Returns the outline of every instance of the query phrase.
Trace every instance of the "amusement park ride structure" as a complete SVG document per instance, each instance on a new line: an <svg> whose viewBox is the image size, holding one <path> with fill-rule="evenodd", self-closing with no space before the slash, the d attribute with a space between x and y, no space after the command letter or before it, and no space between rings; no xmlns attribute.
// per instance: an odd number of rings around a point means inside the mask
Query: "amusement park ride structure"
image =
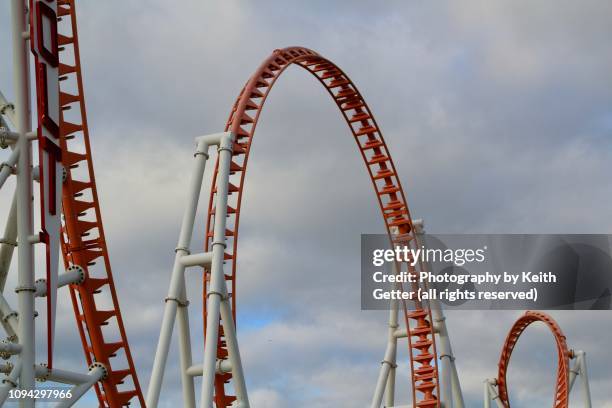
<svg viewBox="0 0 612 408"><path fill-rule="evenodd" d="M3 292L14 251L17 247L16 288L17 306L14 310L0 293L0 321L7 335L0 345L0 354L7 362L1 365L0 406L6 401L12 389L34 390L37 380L70 385L70 397L58 403L58 407L71 406L91 388L95 389L100 407L119 407L131 404L153 407L158 405L173 331L177 319L184 407L196 407L195 377L202 377L199 404L206 408L250 407L236 333L236 290L239 220L247 165L255 129L265 101L274 83L291 64L309 71L328 91L346 122L368 171L391 244L417 246L423 229L422 222L412 220L392 158L373 115L356 86L338 66L311 50L297 46L274 51L250 78L234 104L223 132L196 138L193 173L174 262L151 379L145 404L128 344L111 271L95 183L84 98L74 0L11 0L14 73L14 103L9 103L0 92L0 145L10 153L0 167L0 189L11 176L15 178L16 189L0 244L0 287ZM411 371L412 402L402 407L461 408L465 406L443 310L438 302L407 304L391 300L386 349L370 407L397 407L395 397L398 340L406 338ZM510 356L522 332L532 323L543 322L555 336L559 360L554 407L569 407L569 393L578 375L582 378L584 407L591 407L585 353L569 351L564 336L556 322L543 312L528 312L513 325L502 351L497 379L485 381L485 407L510 408L506 376ZM80 373L57 368L54 359L54 344L62 342L55 334L57 296L71 297L88 370ZM204 358L201 364L193 363L185 282L185 269L196 267L203 271ZM205 166L217 150L208 208L205 249L192 254L191 242ZM35 326L35 299L45 297L47 361L36 355ZM31 130L30 104L30 54L33 58L37 118L35 131ZM34 246L44 246L45 275L36 280ZM21 407L34 407L35 399L27 396L18 400ZM35 234L34 207L40 208L40 225ZM39 183L39 206L34 206L34 183ZM58 273L59 251L63 254L65 272ZM425 267L402 265L414 274ZM577 360L570 369L570 359Z"/></svg>

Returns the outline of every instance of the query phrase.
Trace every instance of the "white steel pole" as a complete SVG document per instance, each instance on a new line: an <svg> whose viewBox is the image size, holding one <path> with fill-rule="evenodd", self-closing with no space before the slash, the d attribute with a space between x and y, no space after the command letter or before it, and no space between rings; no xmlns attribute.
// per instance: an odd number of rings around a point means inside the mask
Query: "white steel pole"
<svg viewBox="0 0 612 408"><path fill-rule="evenodd" d="M31 161L31 147L27 135L31 126L30 105L29 60L27 38L27 8L25 0L12 0L12 30L14 73L15 93L15 107L16 131L20 134L16 145L20 152L17 167L17 204L18 254L18 286L16 290L18 298L19 328L19 340L22 346L19 385L22 390L33 390L35 386L35 374L34 370L35 360L34 298L34 258L33 247L29 239L33 231L33 224ZM21 399L19 405L25 408L34 407L34 399Z"/></svg>
<svg viewBox="0 0 612 408"><path fill-rule="evenodd" d="M373 408L378 408L381 406L383 397L387 383L388 377L391 369L395 367L395 356L396 352L393 342L390 338L385 352L384 359L381 364L381 368L379 374L375 391L371 406Z"/></svg>
<svg viewBox="0 0 612 408"><path fill-rule="evenodd" d="M460 381L455 362L455 358L452 353L452 349L449 348L451 354L451 367L452 393L454 405L455 408L461 408L465 407ZM449 346L450 348L450 338L449 340Z"/></svg>
<svg viewBox="0 0 612 408"><path fill-rule="evenodd" d="M4 232L2 245L0 245L0 292L4 293L4 288L6 281L17 239L17 196L16 192L13 196L12 202Z"/></svg>
<svg viewBox="0 0 612 408"><path fill-rule="evenodd" d="M460 388L458 392L460 394L454 396L452 374L454 359L451 346L450 341L446 327L445 320L440 304L437 300L431 299L430 304L432 312L432 317L435 329L438 334L439 344L439 358L441 365L441 400L446 408L463 408L463 402Z"/></svg>
<svg viewBox="0 0 612 408"><path fill-rule="evenodd" d="M385 403L387 407L391 407L395 405L395 386L397 363L397 337L394 335L399 326L398 321L398 315L399 303L397 299L394 299L391 303L391 307L389 319L389 342L392 343L394 351L393 356L392 365L389 370L385 393Z"/></svg>
<svg viewBox="0 0 612 408"><path fill-rule="evenodd" d="M8 335L8 340L13 342L17 342L19 338L17 334L19 330L19 322L17 312L14 311L8 303L5 298L1 293L0 295L0 315L3 327Z"/></svg>
<svg viewBox="0 0 612 408"><path fill-rule="evenodd" d="M7 117L11 123L15 124L16 120L15 118L14 105L7 100L1 91L0 92L0 116L3 115Z"/></svg>
<svg viewBox="0 0 612 408"><path fill-rule="evenodd" d="M435 330L438 335L439 343L439 356L441 368L441 401L445 408L464 408L464 401L455 362L455 358L452 349L450 338L446 324L446 318L443 312L439 299L431 299L429 302L432 314L432 318ZM414 226L418 246L425 245L422 238L425 233L423 220L415 220L413 224ZM431 269L427 262L422 262L426 269Z"/></svg>
<svg viewBox="0 0 612 408"><path fill-rule="evenodd" d="M17 163L19 156L19 149L15 148L11 153L11 154L5 163L0 164L0 190L4 185L4 184L8 178L11 174L13 166Z"/></svg>
<svg viewBox="0 0 612 408"><path fill-rule="evenodd" d="M485 402L489 400L489 403L494 400L496 408L506 408L504 404L501 400L498 393L497 387L497 383L495 379L489 379L485 381L485 387L487 387L487 392L485 392Z"/></svg>
<svg viewBox="0 0 612 408"><path fill-rule="evenodd" d="M195 155L195 167L193 171L186 208L183 218L177 247L175 251L175 258L168 295L166 299L164 313L150 382L147 397L147 407L152 408L157 407L173 329L178 306L184 285L184 275L185 267L179 259L183 256L188 255L194 226L196 212L202 185L202 181L208 154L208 144L206 140L199 139ZM192 397L185 395L185 401L189 401Z"/></svg>
<svg viewBox="0 0 612 408"><path fill-rule="evenodd" d="M17 385L18 380L21 370L21 360L17 359L16 364L12 368L10 372L7 377L2 380L2 386L0 386L0 406L3 406L5 402L8 397L10 390L16 388L18 384Z"/></svg>
<svg viewBox="0 0 612 408"><path fill-rule="evenodd" d="M234 388L236 392L237 400L237 407L242 408L249 408L249 404L246 385L245 378L240 355L235 326L229 300L227 294L223 299L220 306L220 313L223 325L225 338L227 344L229 360L231 365L234 384Z"/></svg>
<svg viewBox="0 0 612 408"><path fill-rule="evenodd" d="M583 399L585 408L591 408L592 406L589 381L588 378L588 374L586 357L586 353L583 351L579 351L579 356L581 363L581 378L583 386Z"/></svg>
<svg viewBox="0 0 612 408"><path fill-rule="evenodd" d="M207 320L203 367L203 374L201 398L201 406L207 408L213 408L214 382L216 366L218 331L220 314L223 313L223 320L234 379L234 385L240 407L248 407L248 398L245 385L234 327L230 309L228 304L220 305L227 302L227 291L223 267L226 244L225 237L229 176L232 153L233 135L229 134L222 137L218 150L219 160L217 178L215 212L212 246L212 260L210 272L210 279L207 303Z"/></svg>
<svg viewBox="0 0 612 408"><path fill-rule="evenodd" d="M183 406L186 408L195 408L195 396L194 381L193 377L188 374L188 370L192 365L192 355L188 309L189 304L187 300L186 293L185 278L183 275L181 291L181 299L183 299L183 303L179 304L177 312L178 316L179 348L181 370L181 374L183 394Z"/></svg>
<svg viewBox="0 0 612 408"><path fill-rule="evenodd" d="M574 354L575 362L573 367L570 371L569 376L569 387L570 391L572 393L576 378L580 375L583 388L583 399L585 408L591 408L592 404L591 400L590 389L588 378L586 360L586 353L583 351L576 351Z"/></svg>
<svg viewBox="0 0 612 408"><path fill-rule="evenodd" d="M395 333L398 327L397 319L398 313L398 301L394 299L390 301L390 312L389 319L388 340L387 345L379 373L373 398L372 397L371 408L380 408L382 403L386 388L387 389L386 406L393 406L394 395L390 395L390 391L394 394L394 384L389 386L391 371L395 369L396 365L396 354L397 340Z"/></svg>
<svg viewBox="0 0 612 408"><path fill-rule="evenodd" d="M87 381L78 384L70 390L71 392L71 397L63 400L57 404L56 408L67 408L73 406L79 398L80 398L97 382L104 377L107 373L103 367L99 366L93 366L89 373L86 375L88 376Z"/></svg>
<svg viewBox="0 0 612 408"><path fill-rule="evenodd" d="M489 381L488 379L484 381L483 386L483 392L484 390L483 399L483 408L491 408L491 398L489 386Z"/></svg>

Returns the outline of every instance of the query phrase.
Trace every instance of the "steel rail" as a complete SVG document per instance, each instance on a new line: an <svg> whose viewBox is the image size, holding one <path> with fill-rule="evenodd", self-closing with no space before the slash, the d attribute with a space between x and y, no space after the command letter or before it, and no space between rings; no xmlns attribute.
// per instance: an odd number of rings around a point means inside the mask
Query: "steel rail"
<svg viewBox="0 0 612 408"><path fill-rule="evenodd" d="M232 175L229 188L230 198L228 202L226 238L228 244L225 259L231 268L226 269L226 278L232 302L232 310L235 322L238 235L242 195L250 149L256 126L265 101L273 85L286 68L294 64L310 72L325 88L334 100L356 141L374 188L387 231L391 239L415 245L415 237L405 195L385 141L372 113L355 85L341 69L332 62L313 51L303 47L291 47L276 50L265 60L250 78L233 105L225 130L237 135L231 166ZM405 308L404 313L410 340L409 350L412 373L413 407L440 407L437 359L431 311L416 305L410 312ZM226 386L232 379L231 372L219 372L215 378L215 403L218 408L228 408L236 397L227 393ZM205 249L211 248L214 223L216 189L212 189L209 200ZM228 349L220 326L217 344L217 356L221 361L228 358ZM206 328L206 300L210 271L206 271L203 285L204 323ZM216 186L217 162L212 185Z"/></svg>
<svg viewBox="0 0 612 408"><path fill-rule="evenodd" d="M566 342L566 338L558 324L552 317L545 313L536 311L528 311L516 321L510 330L505 342L500 356L497 382L499 398L502 403L506 408L510 408L510 405L507 382L507 372L512 353L517 342L524 331L528 326L536 322L542 322L548 327L554 337L557 349L558 360L557 375L553 408L567 408L569 405L569 360L571 355Z"/></svg>
<svg viewBox="0 0 612 408"><path fill-rule="evenodd" d="M76 267L83 268L84 282L70 285L70 293L87 364L99 363L105 367L105 375L95 386L100 407L119 407L129 405L135 398L144 408L145 404L129 347L113 279L103 226L95 181L85 103L80 58L75 5L74 0L58 0L58 14L63 34L58 33L61 117L60 130L63 165L66 169L62 195L62 206L64 217L62 228L62 251L66 270ZM70 109L77 111L78 123L67 122L63 113ZM99 305L101 296L111 296L111 307L103 310Z"/></svg>

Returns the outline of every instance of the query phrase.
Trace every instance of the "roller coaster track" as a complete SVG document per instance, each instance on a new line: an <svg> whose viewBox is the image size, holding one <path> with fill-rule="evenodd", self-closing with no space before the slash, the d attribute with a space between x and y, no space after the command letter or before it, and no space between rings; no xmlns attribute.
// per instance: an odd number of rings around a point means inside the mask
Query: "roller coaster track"
<svg viewBox="0 0 612 408"><path fill-rule="evenodd" d="M62 228L62 251L66 270L77 265L83 269L85 277L83 283L70 285L70 293L87 364L101 363L105 368L107 374L95 387L100 407L117 407L129 405L132 400L137 399L143 407L144 402L128 343L116 293L102 222L94 174L84 98L76 17L74 0L59 0L58 5L59 28L58 32L61 118L60 128L63 165L66 169L62 197L64 221ZM79 119L75 124L64 119L65 112L69 110L77 111L76 115ZM100 304L110 297L111 307L102 308Z"/></svg>
<svg viewBox="0 0 612 408"><path fill-rule="evenodd" d="M59 130L60 151L55 159L63 164L61 245L65 270L79 270L83 279L70 284L70 294L87 363L105 374L94 384L100 407L124 407L136 401L144 408L145 404L129 347L113 279L101 216L95 180L85 105L74 0L57 0L57 12L49 5L38 6L58 21L57 30L51 38L51 56L57 55L53 68L58 68L60 117ZM216 187L211 189L208 208L205 247L206 252L215 244L215 211L227 213L223 258L227 267L218 269L223 272L232 308L225 316L236 321L236 292L239 225L244 184L252 142L261 112L271 89L286 68L294 64L311 73L325 88L336 104L355 140L371 180L391 243L416 246L417 240L404 192L387 146L372 113L355 85L337 65L313 51L302 47L290 47L274 51L251 76L233 105L224 130L234 138L232 148L219 146L219 152L231 150L231 157L227 207L219 200ZM440 391L435 334L431 309L418 302L409 308L404 301L403 313L406 326L412 381L413 408L441 407ZM565 337L558 324L545 313L529 311L518 319L509 332L501 354L496 384L500 405L510 408L507 380L508 366L516 344L526 328L536 322L543 322L555 337L558 359L556 390L553 408L568 408L569 394L573 381L578 374L586 375L586 364L582 359L570 375L569 360L576 355L568 349ZM214 402L217 408L229 408L236 399L232 390L232 371L220 367L214 375ZM216 345L217 362L228 360L229 352L223 326L220 320ZM206 338L206 300L212 292L209 286L211 273L208 266L203 276L203 318ZM37 66L37 95L40 101L47 89L40 85L46 80ZM48 328L49 374L52 368L52 329ZM217 160L211 185L216 186L220 164ZM212 372L193 366L188 368L205 376ZM40 29L43 23L31 21L29 26ZM35 286L19 289L23 291L37 292ZM51 284L48 279L46 289L49 300ZM11 312L5 319L14 319L18 314ZM39 168L39 182L45 170ZM10 170L16 165L3 163ZM19 136L22 140L27 136L24 131ZM189 302L181 302L180 307L186 307ZM180 302L177 297L165 299ZM588 394L588 379L584 387ZM30 11L35 4L30 0ZM7 344L3 350L12 350ZM229 333L234 327L226 326ZM207 157L207 152L197 152ZM217 324L211 319L213 329Z"/></svg>
<svg viewBox="0 0 612 408"><path fill-rule="evenodd" d="M225 254L226 268L225 277L235 322L238 237L242 197L249 154L257 123L265 101L273 85L286 68L294 64L308 71L323 85L335 102L354 137L371 179L389 236L394 241L414 245L415 238L406 199L390 154L379 127L365 101L357 88L344 72L332 62L313 51L302 47L291 47L274 51L260 66L250 78L233 105L225 130L235 135L229 189L229 198L227 210L227 227L225 235L228 249ZM412 373L413 407L440 407L437 360L431 312L417 304L410 312L404 304L404 314L407 325ZM215 403L218 408L227 408L236 398L226 389L232 378L232 373L216 373L215 380ZM212 247L214 225L216 189L211 189L208 209L206 250ZM228 355L227 344L220 324L217 346L217 358L226 359ZM210 275L207 271L204 281L204 320L206 320L206 302ZM212 186L216 185L218 166L217 162Z"/></svg>
<svg viewBox="0 0 612 408"><path fill-rule="evenodd" d="M548 327L554 337L557 349L558 365L553 408L567 408L569 405L569 375L570 371L569 366L569 360L572 355L566 343L566 338L556 321L551 317L545 313L533 311L528 311L516 321L510 330L503 347L498 366L498 375L497 382L499 397L504 407L510 408L510 404L507 383L507 372L511 356L515 346L525 329L530 325L536 322L542 322Z"/></svg>

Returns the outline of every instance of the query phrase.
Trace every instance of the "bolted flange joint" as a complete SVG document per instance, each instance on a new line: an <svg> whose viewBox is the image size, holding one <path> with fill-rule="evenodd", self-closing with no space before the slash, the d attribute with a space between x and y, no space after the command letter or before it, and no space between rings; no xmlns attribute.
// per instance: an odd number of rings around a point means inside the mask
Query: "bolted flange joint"
<svg viewBox="0 0 612 408"><path fill-rule="evenodd" d="M178 298L174 297L166 297L165 299L164 297L164 302L172 301L176 302L179 307L188 307L190 303L188 300L182 300Z"/></svg>
<svg viewBox="0 0 612 408"><path fill-rule="evenodd" d="M95 369L98 368L102 370L102 375L99 380L104 380L108 378L108 370L105 365L99 362L93 362L89 367L89 372L91 372Z"/></svg>
<svg viewBox="0 0 612 408"><path fill-rule="evenodd" d="M76 281L72 283L74 284L82 284L85 280L85 272L83 268L79 265L73 264L67 268L67 272L77 272L79 275L79 279Z"/></svg>
<svg viewBox="0 0 612 408"><path fill-rule="evenodd" d="M47 365L46 363L43 363L39 366L45 371L39 375L36 376L36 380L39 382L46 382L50 376L51 374L51 370Z"/></svg>
<svg viewBox="0 0 612 408"><path fill-rule="evenodd" d="M25 291L31 292L35 292L36 291L36 287L34 286L18 286L15 288L15 292L18 293Z"/></svg>
<svg viewBox="0 0 612 408"><path fill-rule="evenodd" d="M391 368L397 368L398 366L397 364L387 360L382 360L381 363L382 364L384 365L385 364L389 365Z"/></svg>

